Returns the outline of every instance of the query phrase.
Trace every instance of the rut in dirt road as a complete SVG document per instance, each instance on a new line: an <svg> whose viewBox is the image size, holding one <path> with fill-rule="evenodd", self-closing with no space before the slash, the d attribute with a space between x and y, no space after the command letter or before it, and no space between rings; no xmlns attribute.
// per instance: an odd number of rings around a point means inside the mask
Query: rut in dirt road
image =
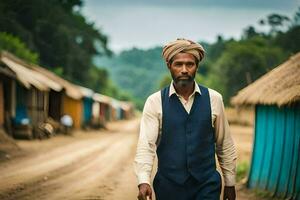
<svg viewBox="0 0 300 200"><path fill-rule="evenodd" d="M25 199L103 199L107 199L113 191L118 181L118 177L126 170L132 170L132 164L136 146L138 121L133 119L132 121L122 122L117 132L104 135L99 138L96 134L92 138L88 138L50 150L48 153L31 158L18 160L11 165L0 167L0 199L6 200Z"/></svg>

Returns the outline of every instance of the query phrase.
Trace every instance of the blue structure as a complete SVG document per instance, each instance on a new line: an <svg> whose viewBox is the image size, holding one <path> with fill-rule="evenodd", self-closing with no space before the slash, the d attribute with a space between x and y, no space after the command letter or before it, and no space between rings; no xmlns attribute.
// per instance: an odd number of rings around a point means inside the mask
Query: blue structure
<svg viewBox="0 0 300 200"><path fill-rule="evenodd" d="M253 150L250 172L248 178L248 187L266 191L270 193L274 197L285 199L300 199L300 158L299 154L300 150L300 53L297 53L288 60L263 76L239 92L236 96L232 98L232 103L238 106L255 105L255 128Z"/></svg>
<svg viewBox="0 0 300 200"><path fill-rule="evenodd" d="M276 106L257 105L256 108L255 131L255 135L252 160L251 165L251 169L249 174L248 183L249 188L257 188L269 191L276 197L287 198L296 197L300 191L300 159L299 155L300 149L300 104L289 107L284 107L280 108Z"/></svg>
<svg viewBox="0 0 300 200"><path fill-rule="evenodd" d="M16 104L15 113L15 117L13 120L14 125L28 125L30 122L29 115L28 117L27 106L28 108L26 101L28 98L29 93L27 90L17 83L16 86Z"/></svg>
<svg viewBox="0 0 300 200"><path fill-rule="evenodd" d="M83 121L84 125L89 124L90 120L91 122L92 114L92 110L93 100L92 98L84 97L83 100Z"/></svg>
<svg viewBox="0 0 300 200"><path fill-rule="evenodd" d="M83 97L82 102L82 122L81 122L83 127L85 127L91 125L93 105L94 101L93 98L94 92L90 89L80 86L79 87L79 88L81 92Z"/></svg>

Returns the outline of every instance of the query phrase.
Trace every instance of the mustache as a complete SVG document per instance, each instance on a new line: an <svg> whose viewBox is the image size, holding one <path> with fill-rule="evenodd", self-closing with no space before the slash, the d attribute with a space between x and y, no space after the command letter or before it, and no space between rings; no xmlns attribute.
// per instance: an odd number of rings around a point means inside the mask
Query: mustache
<svg viewBox="0 0 300 200"><path fill-rule="evenodd" d="M187 78L188 80L192 80L193 78L194 77L187 75L183 75L185 76L180 76L176 77L176 80L179 80L183 78Z"/></svg>

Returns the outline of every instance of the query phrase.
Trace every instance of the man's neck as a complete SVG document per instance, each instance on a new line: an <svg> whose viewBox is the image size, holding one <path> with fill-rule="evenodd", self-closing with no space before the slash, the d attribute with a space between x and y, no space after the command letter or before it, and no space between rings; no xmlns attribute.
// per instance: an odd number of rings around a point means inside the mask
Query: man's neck
<svg viewBox="0 0 300 200"><path fill-rule="evenodd" d="M182 96L185 100L188 100L189 96L193 93L195 87L195 83L194 81L184 86L177 84L174 82L173 81L173 85L178 95Z"/></svg>

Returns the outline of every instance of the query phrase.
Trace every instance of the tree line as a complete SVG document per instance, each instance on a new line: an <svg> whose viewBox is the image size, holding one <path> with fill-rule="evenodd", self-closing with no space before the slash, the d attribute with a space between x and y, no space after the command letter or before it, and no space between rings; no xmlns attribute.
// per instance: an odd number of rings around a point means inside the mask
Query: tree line
<svg viewBox="0 0 300 200"><path fill-rule="evenodd" d="M84 2L80 0L32 0L22 1L0 0L0 49L8 50L25 60L45 67L66 79L104 94L110 95L123 100L133 100L141 110L146 97L155 91L170 83L170 78L164 61L161 56L162 46L149 49L143 49L133 48L114 55L108 47L108 36L95 27L94 23L87 21L80 11ZM228 106L230 98L243 88L284 61L290 56L298 52L300 47L300 9L291 17L272 13L259 21L260 26L268 27L268 31L262 32L258 31L252 26L246 27L240 39L225 39L220 35L214 43L200 42L206 50L206 55L200 66L196 79L202 84L217 90L223 95L224 101Z"/></svg>
<svg viewBox="0 0 300 200"><path fill-rule="evenodd" d="M292 55L300 51L300 7L292 18L283 15L275 14L271 14L260 20L259 21L260 26L264 26L268 31L263 32L257 31L253 26L245 27L241 39L232 39L234 38L225 39L220 35L214 43L208 43L204 41L199 41L204 47L206 52L204 60L200 64L199 70L196 78L199 83L217 90L222 94L226 105L229 105L230 99L235 94L241 89L250 84L258 78L283 62ZM142 109L146 97L157 90L169 84L171 79L161 55L162 47L157 47L149 49L140 49L134 48L124 51L110 58L98 58L95 63L102 63L112 74L112 79L125 90L135 98L138 108Z"/></svg>
<svg viewBox="0 0 300 200"><path fill-rule="evenodd" d="M118 98L120 92L114 84L110 80L108 71L93 64L93 56L111 55L112 51L108 47L108 36L102 33L102 31L96 28L93 22L87 21L80 11L84 2L81 0L32 0L22 1L0 0L0 50L7 50L28 62L34 63L45 67L66 79L80 85L91 88L98 92L104 93Z"/></svg>

